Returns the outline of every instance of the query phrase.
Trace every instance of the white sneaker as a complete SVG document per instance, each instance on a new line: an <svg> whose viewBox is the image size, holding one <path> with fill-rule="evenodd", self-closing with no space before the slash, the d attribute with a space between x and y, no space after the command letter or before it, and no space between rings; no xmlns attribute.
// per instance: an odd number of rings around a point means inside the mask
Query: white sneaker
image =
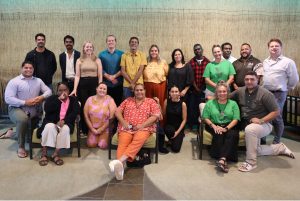
<svg viewBox="0 0 300 201"><path fill-rule="evenodd" d="M123 180L124 170L124 168L122 162L118 160L115 161L117 161L114 166L114 172L117 180Z"/></svg>
<svg viewBox="0 0 300 201"><path fill-rule="evenodd" d="M293 153L285 144L281 143L279 144L285 148L282 149L284 150L280 152L280 154L285 155L291 158L295 159L295 157Z"/></svg>
<svg viewBox="0 0 300 201"><path fill-rule="evenodd" d="M110 161L109 165L111 173L112 172L114 172L114 167L118 160L114 160Z"/></svg>

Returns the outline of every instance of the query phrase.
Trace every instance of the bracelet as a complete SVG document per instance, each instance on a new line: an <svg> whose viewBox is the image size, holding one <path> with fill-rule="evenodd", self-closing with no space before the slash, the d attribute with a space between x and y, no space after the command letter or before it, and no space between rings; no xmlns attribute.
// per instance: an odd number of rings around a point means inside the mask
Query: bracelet
<svg viewBox="0 0 300 201"><path fill-rule="evenodd" d="M226 132L230 129L226 126L226 128L225 126Z"/></svg>
<svg viewBox="0 0 300 201"><path fill-rule="evenodd" d="M210 123L209 126L212 127L213 123Z"/></svg>

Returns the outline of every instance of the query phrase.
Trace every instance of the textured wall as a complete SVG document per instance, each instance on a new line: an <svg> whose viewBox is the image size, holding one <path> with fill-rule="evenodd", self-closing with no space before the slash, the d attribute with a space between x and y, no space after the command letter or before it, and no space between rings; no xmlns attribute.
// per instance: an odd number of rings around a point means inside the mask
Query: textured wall
<svg viewBox="0 0 300 201"><path fill-rule="evenodd" d="M61 1L57 0L32 1L18 0L0 0L0 68L2 88L7 81L19 73L20 65L28 51L35 48L34 35L39 32L46 33L46 47L53 51L57 57L64 50L63 38L67 33L75 36L75 48L81 51L83 42L88 39L95 43L96 53L105 48L105 36L111 33L117 35L118 49L127 50L130 36L138 36L140 40L140 49L146 52L152 43L158 44L161 50L161 54L167 61L171 60L171 53L174 48L182 48L187 59L193 56L192 45L200 42L205 50L205 55L211 58L211 45L228 41L233 44L233 55L239 58L239 47L244 41L252 44L253 55L263 60L268 56L267 41L274 36L282 39L284 46L284 54L296 61L299 70L300 64L299 52L300 18L300 1L294 0L287 0L283 1L277 0L253 0L249 2L241 0L227 0L208 2L204 0L187 0L183 1L177 0L117 0L92 0L88 1L70 0ZM56 81L61 78L59 69L54 77Z"/></svg>

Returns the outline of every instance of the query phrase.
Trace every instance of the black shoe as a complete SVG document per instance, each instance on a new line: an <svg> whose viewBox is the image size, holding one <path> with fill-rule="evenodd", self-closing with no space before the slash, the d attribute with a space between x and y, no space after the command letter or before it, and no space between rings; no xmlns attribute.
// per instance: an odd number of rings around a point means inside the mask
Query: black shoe
<svg viewBox="0 0 300 201"><path fill-rule="evenodd" d="M159 148L159 152L164 154L168 154L169 152L169 150L163 147L161 148Z"/></svg>
<svg viewBox="0 0 300 201"><path fill-rule="evenodd" d="M266 139L265 138L261 138L261 143L259 144L263 145L266 145Z"/></svg>

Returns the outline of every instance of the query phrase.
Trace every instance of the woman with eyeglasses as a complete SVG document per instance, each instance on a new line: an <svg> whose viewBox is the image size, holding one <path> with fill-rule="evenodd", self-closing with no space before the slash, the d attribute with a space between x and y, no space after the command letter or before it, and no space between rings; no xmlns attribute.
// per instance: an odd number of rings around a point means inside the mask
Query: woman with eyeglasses
<svg viewBox="0 0 300 201"><path fill-rule="evenodd" d="M211 157L216 158L217 160L216 164L223 172L227 173L229 170L227 163L228 160L236 162L238 161L238 155L237 153L239 137L239 130L235 127L240 119L240 113L239 108L236 102L228 98L229 92L228 86L225 81L221 81L216 84L215 99L209 100L206 104L202 116L206 124L205 129L213 135L212 142L210 152Z"/></svg>

